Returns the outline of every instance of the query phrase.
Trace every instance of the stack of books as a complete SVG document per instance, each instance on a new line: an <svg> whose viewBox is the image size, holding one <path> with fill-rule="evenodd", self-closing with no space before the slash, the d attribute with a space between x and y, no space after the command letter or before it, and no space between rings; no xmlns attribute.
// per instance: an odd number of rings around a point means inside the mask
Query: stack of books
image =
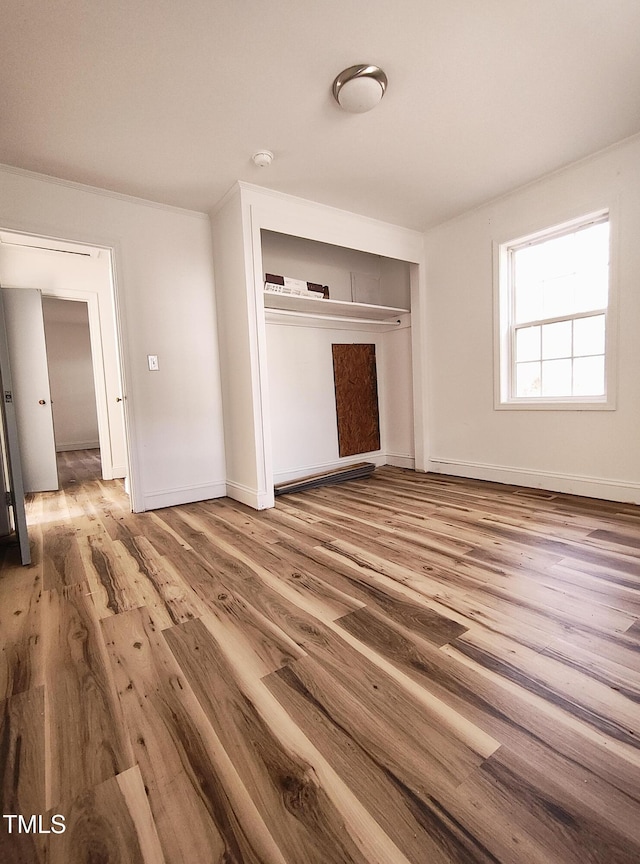
<svg viewBox="0 0 640 864"><path fill-rule="evenodd" d="M316 299L329 299L329 287L318 284L267 273L265 276L264 291L268 293L273 293L291 296L298 296Z"/></svg>

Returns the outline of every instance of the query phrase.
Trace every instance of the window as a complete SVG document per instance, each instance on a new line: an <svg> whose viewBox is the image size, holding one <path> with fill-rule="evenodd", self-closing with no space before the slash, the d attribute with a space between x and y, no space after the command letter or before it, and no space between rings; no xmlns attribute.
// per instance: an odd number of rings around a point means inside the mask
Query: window
<svg viewBox="0 0 640 864"><path fill-rule="evenodd" d="M499 392L498 407L612 407L607 377L611 364L610 335L608 331L609 293L609 215L605 212L502 245L498 248L499 346Z"/></svg>

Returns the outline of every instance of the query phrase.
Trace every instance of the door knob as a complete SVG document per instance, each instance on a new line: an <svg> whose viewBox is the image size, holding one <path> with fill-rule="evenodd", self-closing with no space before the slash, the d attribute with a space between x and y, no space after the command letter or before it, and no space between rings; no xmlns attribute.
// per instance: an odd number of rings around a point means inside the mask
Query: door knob
<svg viewBox="0 0 640 864"><path fill-rule="evenodd" d="M123 401L122 397L118 397L120 396L116 397L116 402L120 402Z"/></svg>
<svg viewBox="0 0 640 864"><path fill-rule="evenodd" d="M45 403L47 402L43 399L40 399L38 404L43 405L47 404Z"/></svg>

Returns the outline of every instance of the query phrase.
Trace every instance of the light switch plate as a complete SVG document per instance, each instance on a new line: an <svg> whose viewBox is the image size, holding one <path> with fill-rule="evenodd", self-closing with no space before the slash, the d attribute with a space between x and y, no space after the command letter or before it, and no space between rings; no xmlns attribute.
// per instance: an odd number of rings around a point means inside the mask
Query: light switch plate
<svg viewBox="0 0 640 864"><path fill-rule="evenodd" d="M150 371L159 371L158 357L157 355L148 355L148 367Z"/></svg>

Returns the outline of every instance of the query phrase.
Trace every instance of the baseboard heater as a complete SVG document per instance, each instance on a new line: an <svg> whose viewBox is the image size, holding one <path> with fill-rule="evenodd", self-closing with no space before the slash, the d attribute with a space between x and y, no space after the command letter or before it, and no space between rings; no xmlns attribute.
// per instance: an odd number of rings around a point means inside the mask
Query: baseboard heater
<svg viewBox="0 0 640 864"><path fill-rule="evenodd" d="M371 476L376 467L373 463L362 462L349 465L336 469L277 484L273 487L276 496L310 489L325 485L329 485L356 479L363 479Z"/></svg>

